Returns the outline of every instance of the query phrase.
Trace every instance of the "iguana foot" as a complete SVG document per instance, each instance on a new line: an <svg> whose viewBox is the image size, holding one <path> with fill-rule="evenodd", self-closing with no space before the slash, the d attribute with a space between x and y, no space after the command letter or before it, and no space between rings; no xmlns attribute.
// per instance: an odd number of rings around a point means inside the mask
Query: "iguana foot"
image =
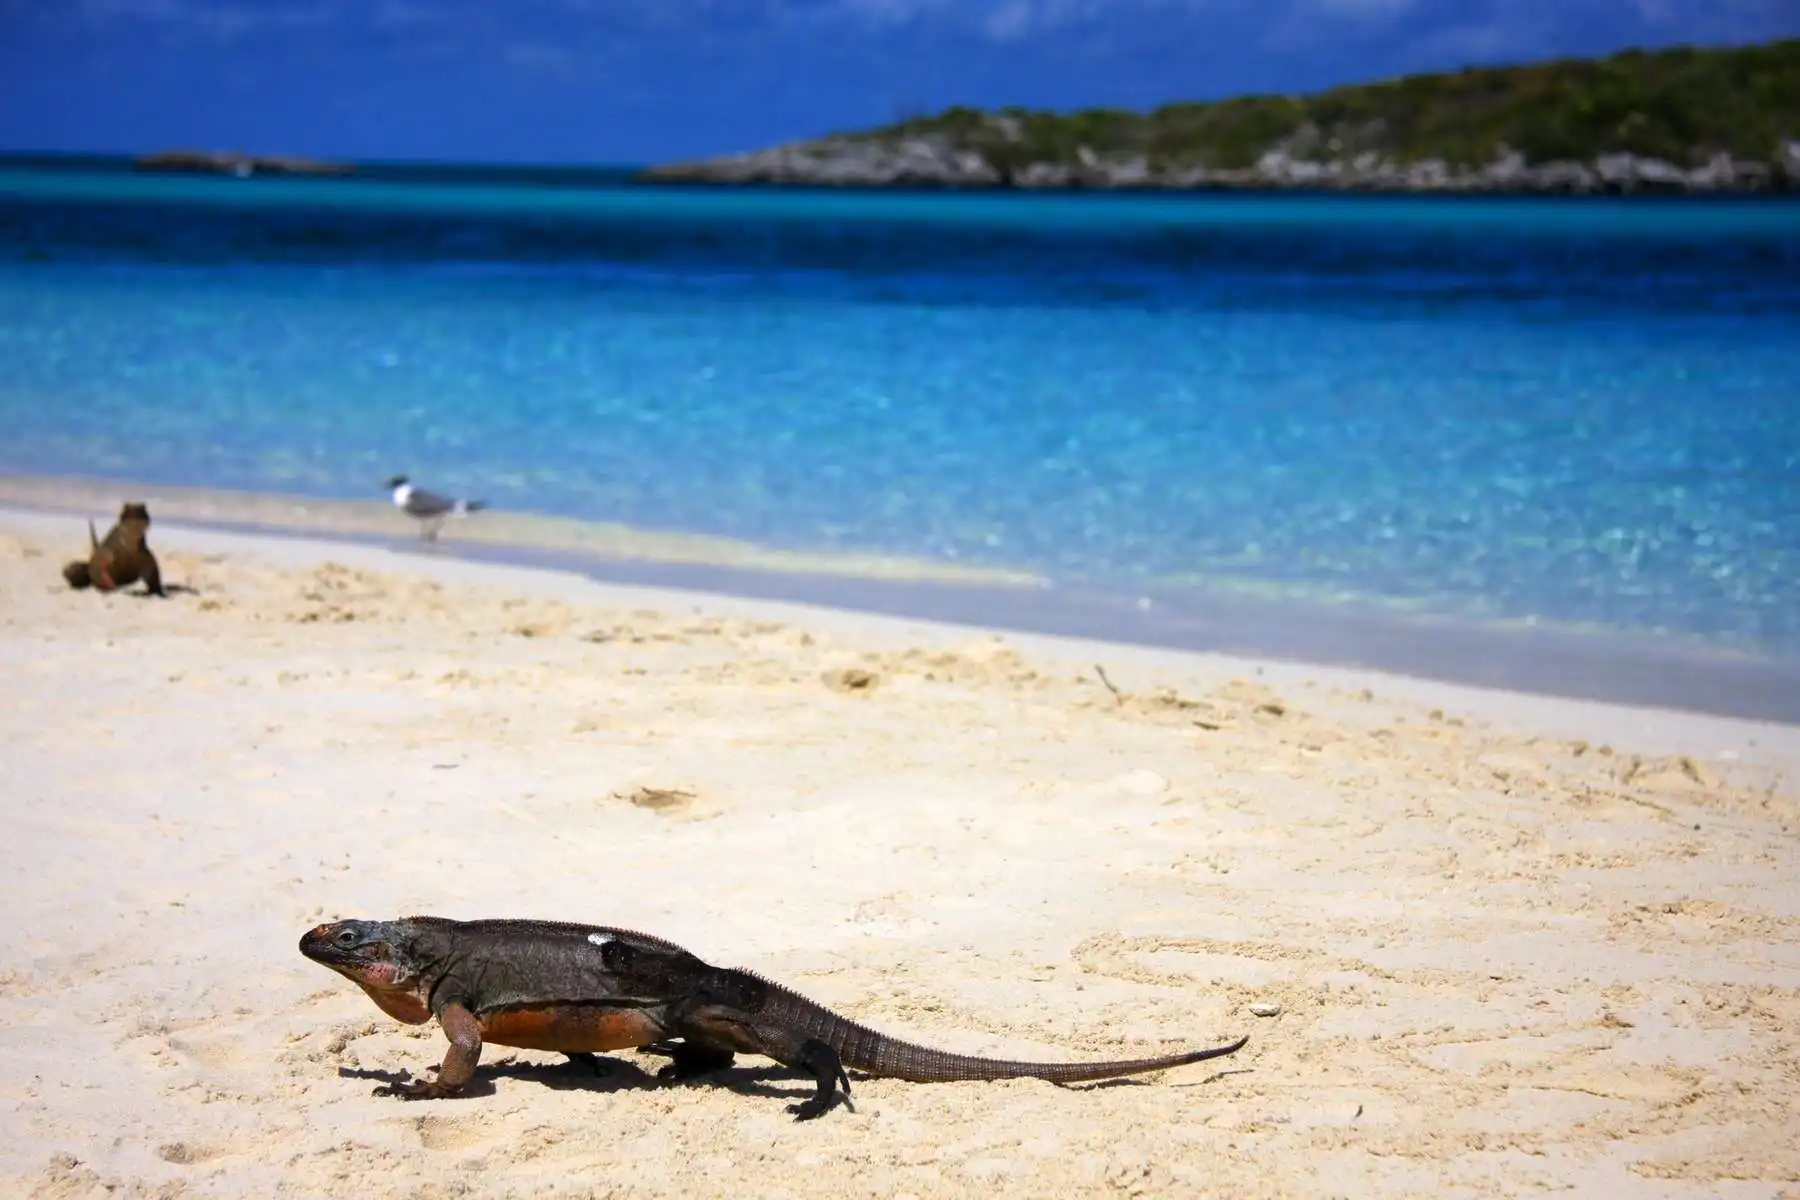
<svg viewBox="0 0 1800 1200"><path fill-rule="evenodd" d="M379 1086L373 1089L371 1094L377 1096L388 1096L404 1100L414 1100L447 1098L457 1094L460 1089L449 1088L437 1081L406 1079Z"/></svg>
<svg viewBox="0 0 1800 1200"><path fill-rule="evenodd" d="M571 1065L585 1066L597 1077L605 1077L615 1074L621 1065L618 1060L588 1052L564 1052Z"/></svg>
<svg viewBox="0 0 1800 1200"><path fill-rule="evenodd" d="M673 1061L657 1072L656 1078L663 1083L685 1082L730 1067L735 1060L732 1051L686 1042L673 1043L659 1043L654 1052L668 1054Z"/></svg>
<svg viewBox="0 0 1800 1200"><path fill-rule="evenodd" d="M799 1057L794 1061L793 1065L812 1074L818 1086L817 1093L805 1101L788 1107L788 1111L794 1114L797 1122L815 1119L827 1113L840 1100L854 1112L850 1099L850 1083L837 1052L827 1044L817 1039L809 1039L801 1048Z"/></svg>

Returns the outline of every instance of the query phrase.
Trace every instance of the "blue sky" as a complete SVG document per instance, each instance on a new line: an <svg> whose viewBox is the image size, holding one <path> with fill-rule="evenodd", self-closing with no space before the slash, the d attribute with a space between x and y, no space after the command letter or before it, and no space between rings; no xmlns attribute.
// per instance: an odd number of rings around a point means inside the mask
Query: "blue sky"
<svg viewBox="0 0 1800 1200"><path fill-rule="evenodd" d="M1102 104L1137 107L1256 91L1299 91L1413 71L1693 41L1715 43L1800 35L1800 0L0 0L0 149L117 152L183 145L350 157L536 162L634 163L743 149L961 103L1066 108Z"/></svg>

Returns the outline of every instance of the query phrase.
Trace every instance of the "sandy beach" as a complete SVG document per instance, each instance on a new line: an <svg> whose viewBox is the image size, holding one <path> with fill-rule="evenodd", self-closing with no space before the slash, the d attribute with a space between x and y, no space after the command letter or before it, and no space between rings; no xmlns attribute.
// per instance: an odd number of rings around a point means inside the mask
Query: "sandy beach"
<svg viewBox="0 0 1800 1200"><path fill-rule="evenodd" d="M379 547L156 525L169 600L69 592L57 572L86 542L79 518L0 509L0 774L7 810L0 978L0 1192L44 1196L595 1196L1495 1195L1800 1196L1800 727L1550 699L1359 672L974 630L808 607L639 588ZM808 1082L761 1059L694 1086L656 1086L645 1055L605 1079L550 1054L489 1048L473 1096L412 1104L370 1095L382 1073L435 1065L446 1045L436 1026L402 1027L294 948L302 931L325 919L411 915L551 918L638 928L776 979L881 1030L957 1051L1055 1059L1119 1057L1251 1038L1236 1057L1106 1086L854 1080L855 1107L800 1126L783 1111Z"/></svg>

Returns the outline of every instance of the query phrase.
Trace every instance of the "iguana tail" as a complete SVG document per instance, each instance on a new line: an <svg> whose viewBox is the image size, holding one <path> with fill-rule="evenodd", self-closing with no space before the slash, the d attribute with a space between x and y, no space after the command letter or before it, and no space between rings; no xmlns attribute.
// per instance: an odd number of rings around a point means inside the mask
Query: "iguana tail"
<svg viewBox="0 0 1800 1200"><path fill-rule="evenodd" d="M1229 1044L1170 1055L1087 1063L1047 1063L986 1058L945 1052L896 1039L849 1020L780 985L755 977L767 990L755 1024L774 1024L786 1031L818 1039L835 1049L844 1065L875 1076L927 1083L1034 1077L1059 1084L1106 1079L1181 1066L1235 1053L1247 1043L1247 1036Z"/></svg>
<svg viewBox="0 0 1800 1200"><path fill-rule="evenodd" d="M64 568L62 574L69 586L78 590L87 588L92 585L91 563L100 546L94 525L90 518L88 525L90 540L90 559L69 562Z"/></svg>

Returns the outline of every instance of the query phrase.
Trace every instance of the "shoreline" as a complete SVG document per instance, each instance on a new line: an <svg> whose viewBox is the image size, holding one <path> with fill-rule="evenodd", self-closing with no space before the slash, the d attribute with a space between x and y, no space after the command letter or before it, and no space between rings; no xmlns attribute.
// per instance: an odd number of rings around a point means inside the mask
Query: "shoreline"
<svg viewBox="0 0 1800 1200"><path fill-rule="evenodd" d="M1110 202L1109 219L1141 226L1213 226L1238 219L1260 223L1310 219L1313 202L1330 202L1334 216L1376 223L1392 220L1394 206L1465 222L1504 224L1515 220L1520 206L1553 207L1602 237L1617 227L1619 212L1729 210L1741 220L1755 219L1780 232L1790 228L1800 192L1576 192L1361 190L1307 186L1174 188L937 186L918 183L850 185L821 182L626 178L566 185L506 177L417 178L403 175L275 176L246 179L203 174L0 164L0 203L143 203L280 209L285 207L447 213L480 212L681 221L708 209L711 193L730 192L760 200L750 217L774 221L811 221L806 203L828 206L833 219L1011 224L1017 204L1029 205L1037 221L1086 226L1094 201ZM1284 208L1251 214L1246 207L1266 201L1292 202ZM120 194L120 181L129 181L129 196Z"/></svg>
<svg viewBox="0 0 1800 1200"><path fill-rule="evenodd" d="M1212 197L1517 200L1667 202L1767 202L1790 205L1800 199L1800 187L1745 184L1695 188L1662 186L1664 178L1649 180L1650 186L1571 188L1561 179L1556 186L1532 186L1470 177L1454 187L1441 183L1379 185L1335 183L1327 172L1306 170L1321 164L1293 163L1301 177L1257 176L1252 172L1185 181L1131 177L1105 179L1076 171L1042 172L1026 182L947 178L929 174L883 178L776 176L733 167L743 160L758 160L833 141L827 137L691 160L611 164L468 162L428 160L346 160L329 171L281 170L282 157L242 156L245 161L271 163L277 168L240 175L228 169L232 154L219 154L220 167L143 167L141 155L18 151L0 154L0 171L122 177L217 177L228 184L311 183L376 187L391 185L656 190L730 189L836 193L951 194L1058 197Z"/></svg>
<svg viewBox="0 0 1800 1200"><path fill-rule="evenodd" d="M334 558L381 569L441 571L450 568L572 579L656 597L660 603L725 610L772 605L848 621L873 620L1071 643L1144 656L1202 656L1279 666L1289 674L1374 674L1425 689L1446 688L1800 728L1800 664L1691 642L1521 622L1479 622L1369 605L1335 604L1259 594L1102 592L1013 573L968 570L880 557L792 555L719 539L656 534L565 519L513 516L510 526L478 532L499 513L449 524L441 542L427 548L386 501L321 501L273 494L156 487L0 476L0 527L24 527L49 540L67 523L71 555L79 551L88 513L103 532L121 496L150 497L154 546L213 544L309 563ZM256 521L222 520L227 504L247 505Z"/></svg>
<svg viewBox="0 0 1800 1200"><path fill-rule="evenodd" d="M489 509L470 519L449 522L449 544L590 557L596 560L626 559L673 564L683 563L788 574L817 574L855 578L955 582L993 587L1043 587L1048 581L1033 573L871 553L793 551L720 536L660 530L537 513ZM154 519L191 522L212 527L307 535L388 539L397 534L415 541L416 526L386 499L340 499L289 493L168 485L102 477L31 475L0 472L0 504L43 511L112 517L123 498L149 498Z"/></svg>

